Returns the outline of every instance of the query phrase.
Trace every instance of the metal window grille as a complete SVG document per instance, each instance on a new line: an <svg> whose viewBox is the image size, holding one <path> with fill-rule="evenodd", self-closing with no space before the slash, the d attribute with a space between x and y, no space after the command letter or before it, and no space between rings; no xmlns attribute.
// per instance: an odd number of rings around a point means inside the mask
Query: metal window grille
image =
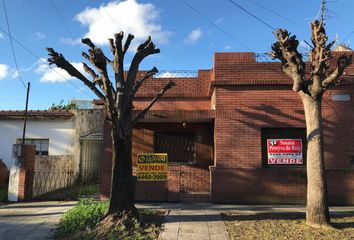
<svg viewBox="0 0 354 240"><path fill-rule="evenodd" d="M49 139L25 139L25 144L31 144L36 145L36 155L43 156L48 156L49 152ZM20 144L22 143L22 139L18 139L17 138L16 143Z"/></svg>
<svg viewBox="0 0 354 240"><path fill-rule="evenodd" d="M160 153L168 153L168 161L171 163L194 163L196 158L194 135L193 133L165 133L157 132L154 136L155 152Z"/></svg>

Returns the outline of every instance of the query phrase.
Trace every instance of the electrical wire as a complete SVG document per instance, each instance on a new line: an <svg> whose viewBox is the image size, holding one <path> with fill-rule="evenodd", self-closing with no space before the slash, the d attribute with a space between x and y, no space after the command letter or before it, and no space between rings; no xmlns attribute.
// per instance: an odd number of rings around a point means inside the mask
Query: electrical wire
<svg viewBox="0 0 354 240"><path fill-rule="evenodd" d="M13 43L11 35L10 26L8 18L7 11L6 7L5 0L3 0L3 4L5 15L8 32L9 37L10 35L10 41L12 53L13 57L17 72L19 80L20 80L25 89L27 89L27 87L21 76L19 69L17 60L16 55L14 49Z"/></svg>
<svg viewBox="0 0 354 240"><path fill-rule="evenodd" d="M262 5L256 1L254 0L247 0L253 2L254 4L267 11L272 13L277 16L295 25L304 30L305 30L305 28L299 24L292 20L288 18L281 15L275 11Z"/></svg>
<svg viewBox="0 0 354 240"><path fill-rule="evenodd" d="M188 7L191 9L201 17L205 20L211 25L213 26L221 32L227 36L239 45L248 50L249 51L253 52L252 49L247 46L239 41L235 38L229 33L227 32L223 29L208 18L195 8L187 2L184 0L179 0L183 3Z"/></svg>
<svg viewBox="0 0 354 240"><path fill-rule="evenodd" d="M91 98L95 98L94 96L81 89L80 87L75 84L54 68L36 54L35 53L20 42L17 40L7 32L3 29L0 26L0 31L4 33L7 36L13 40L11 41L13 41L19 45L28 52L28 53L41 62L49 65L49 66L53 71L64 79L73 86L77 88L80 92L82 92Z"/></svg>
<svg viewBox="0 0 354 240"><path fill-rule="evenodd" d="M56 6L52 0L49 0L57 15L58 15L66 30L72 39L74 39L73 35L67 25L63 17Z"/></svg>
<svg viewBox="0 0 354 240"><path fill-rule="evenodd" d="M240 5L231 0L226 0L228 1L232 4L239 8L243 11L257 20L274 31L275 29L275 28L263 20Z"/></svg>

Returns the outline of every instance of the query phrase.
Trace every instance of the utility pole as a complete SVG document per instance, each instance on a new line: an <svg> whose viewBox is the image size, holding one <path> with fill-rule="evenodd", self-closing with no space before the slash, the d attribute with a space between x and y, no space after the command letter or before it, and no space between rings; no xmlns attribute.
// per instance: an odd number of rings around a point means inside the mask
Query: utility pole
<svg viewBox="0 0 354 240"><path fill-rule="evenodd" d="M321 15L321 21L324 25L325 21L325 19L326 15L325 17L326 5L325 7L326 1L324 0L322 0Z"/></svg>
<svg viewBox="0 0 354 240"><path fill-rule="evenodd" d="M26 126L27 121L28 105L29 98L30 86L30 82L28 82L27 87L26 103L24 117L23 135L22 138L22 144L25 144L25 140Z"/></svg>

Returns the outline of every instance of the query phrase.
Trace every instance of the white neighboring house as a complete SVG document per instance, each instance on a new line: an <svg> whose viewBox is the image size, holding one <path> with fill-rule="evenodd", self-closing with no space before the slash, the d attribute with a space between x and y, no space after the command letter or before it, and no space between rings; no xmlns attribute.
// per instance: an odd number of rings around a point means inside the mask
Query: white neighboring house
<svg viewBox="0 0 354 240"><path fill-rule="evenodd" d="M25 140L25 143L36 144L36 155L39 156L62 155L74 155L75 135L75 129L74 114L69 111L28 111ZM0 157L9 169L11 167L12 155L12 146L17 143L21 143L23 133L24 119L24 111L0 111Z"/></svg>
<svg viewBox="0 0 354 240"><path fill-rule="evenodd" d="M50 180L52 177L51 173L67 172L80 173L81 179L83 179L93 176L92 172L99 172L99 168L103 153L103 125L104 119L103 110L99 108L93 109L84 109L62 110L49 111L45 110L33 111L29 111L27 115L27 122L25 139L25 143L36 144L36 155L34 169L35 170L33 190L33 196L37 196L46 192L61 188L67 185L69 180L63 182L60 176L52 181L49 188L36 187L42 185L43 178ZM24 119L24 111L0 111L0 157L10 170L9 193L9 201L17 201L18 193L19 165L13 157L13 145L22 142ZM36 174L41 177L36 178ZM76 181L73 178L71 182Z"/></svg>
<svg viewBox="0 0 354 240"><path fill-rule="evenodd" d="M47 161L55 159L56 163L51 164L56 168L61 168L65 167L74 169L78 169L83 160L81 152L83 146L86 146L87 141L94 141L92 140L102 141L104 116L102 108L97 108L93 109L84 109L62 110L49 111L45 110L33 111L29 111L27 117L27 122L25 139L25 143L36 144L36 170L40 169L41 162L43 159ZM17 143L21 143L23 133L24 117L24 111L0 111L0 158L10 169L12 160L12 146ZM91 166L84 162L85 167ZM57 163L65 161L66 164ZM85 151L85 156L87 156L87 151Z"/></svg>

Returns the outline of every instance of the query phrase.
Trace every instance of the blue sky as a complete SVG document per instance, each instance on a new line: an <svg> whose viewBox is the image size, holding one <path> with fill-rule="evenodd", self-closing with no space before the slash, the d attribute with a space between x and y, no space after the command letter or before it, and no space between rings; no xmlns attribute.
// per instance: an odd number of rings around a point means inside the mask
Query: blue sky
<svg viewBox="0 0 354 240"><path fill-rule="evenodd" d="M53 103L59 103L62 99L66 102L71 98L91 99L95 96L77 80L68 77L64 78L59 70L49 68L46 62L46 47L52 47L65 55L67 59L80 67L80 62L84 61L80 53L87 49L79 43L79 39L88 35L107 52L106 39L121 30L132 33L136 36L133 47L137 45L150 35L161 50L161 54L146 58L140 69L151 69L154 65L160 70L186 70L209 69L212 65L214 52L231 51L252 51L258 53L269 52L274 39L271 28L253 18L226 0L128 0L124 1L74 0L5 0L9 23L14 42L14 49L22 79L31 82L29 109L47 109ZM232 0L275 28L285 28L297 35L299 40L310 41L309 23L319 14L321 0ZM18 77L8 35L0 30L0 109L24 109L26 91ZM331 0L327 5L328 10L327 29L328 35L333 39L337 33L340 41L349 44L354 41L354 34L350 35L354 30L354 0ZM3 2L0 3L0 28L7 32L7 27ZM16 40L24 46L34 54L31 54L16 42ZM125 65L129 66L129 55ZM134 48L127 54L132 55ZM301 49L306 53L306 47Z"/></svg>

